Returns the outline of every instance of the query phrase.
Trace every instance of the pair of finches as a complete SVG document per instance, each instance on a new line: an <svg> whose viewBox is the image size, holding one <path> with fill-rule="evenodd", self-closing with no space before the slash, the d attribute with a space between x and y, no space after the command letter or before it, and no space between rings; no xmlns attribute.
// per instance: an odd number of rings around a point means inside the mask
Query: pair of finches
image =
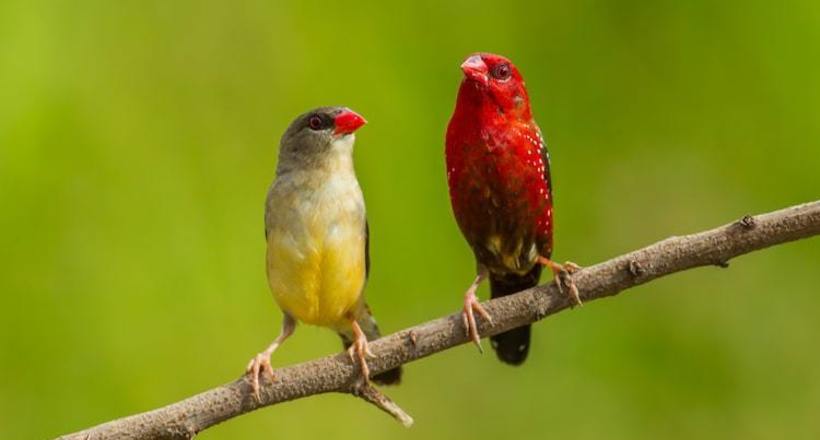
<svg viewBox="0 0 820 440"><path fill-rule="evenodd" d="M274 351L294 332L297 321L329 328L339 333L352 361L357 364L363 379L382 384L399 383L402 369L398 368L370 376L367 359L371 355L367 342L381 336L363 294L370 268L369 232L363 196L354 172L352 153L356 131L366 123L364 118L346 107L322 107L297 116L282 136L275 179L268 192L265 213L265 231L267 242L267 271L269 287L284 315L281 333L268 348L250 360L246 371L254 393L259 398L261 377L274 380L270 359ZM482 280L489 279L492 298L512 294L537 285L544 265L556 273L578 267L552 263L553 207L549 157L542 133L533 119L527 93L521 73L506 57L480 52L467 58L461 66L464 75L446 135L446 165L450 198L455 218L476 259L477 274L464 297L462 315L466 334L481 349L476 313L491 325L492 317L479 303L475 292ZM493 335L490 341L500 360L516 366L527 358L530 340L529 325ZM581 304L570 277L569 291L575 303Z"/></svg>

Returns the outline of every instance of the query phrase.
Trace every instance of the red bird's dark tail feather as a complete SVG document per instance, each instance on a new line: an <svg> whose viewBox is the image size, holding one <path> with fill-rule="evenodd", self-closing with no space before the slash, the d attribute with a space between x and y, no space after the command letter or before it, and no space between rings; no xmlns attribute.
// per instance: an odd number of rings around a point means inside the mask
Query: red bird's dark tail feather
<svg viewBox="0 0 820 440"><path fill-rule="evenodd" d="M500 360L505 363L512 365L521 365L526 359L529 351L531 326L525 325L491 337L491 344ZM491 297L496 298L510 295L535 286L539 283L542 269L541 264L536 264L531 271L523 275L512 274L502 275L490 274L490 281Z"/></svg>
<svg viewBox="0 0 820 440"><path fill-rule="evenodd" d="M357 321L362 330L365 334L369 342L378 339L381 335L375 319L370 312L369 308L365 307L366 312ZM402 370L401 366L378 374L371 375L370 379L374 382L381 385L397 385L401 382ZM341 337L345 350L351 346L353 341L353 337L352 333L346 332L339 332L339 336Z"/></svg>

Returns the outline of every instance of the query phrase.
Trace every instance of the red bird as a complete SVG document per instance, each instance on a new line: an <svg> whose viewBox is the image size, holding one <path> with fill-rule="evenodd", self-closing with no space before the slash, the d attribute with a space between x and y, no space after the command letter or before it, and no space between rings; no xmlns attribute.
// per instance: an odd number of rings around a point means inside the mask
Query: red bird
<svg viewBox="0 0 820 440"><path fill-rule="evenodd" d="M470 56L461 66L464 76L446 136L446 160L449 191L453 211L460 229L473 251L477 264L477 276L465 294L463 316L468 334L481 350L474 311L492 323L491 317L479 303L475 293L479 284L489 276L492 298L508 295L538 285L543 265L549 267L555 276L571 273L579 268L572 263L558 264L550 260L553 244L553 206L549 156L541 131L533 119L524 80L515 66L507 58L498 55L482 53ZM530 325L492 336L491 342L500 360L513 365L521 364L527 357L530 338ZM570 277L566 277L573 303L580 304L577 291Z"/></svg>

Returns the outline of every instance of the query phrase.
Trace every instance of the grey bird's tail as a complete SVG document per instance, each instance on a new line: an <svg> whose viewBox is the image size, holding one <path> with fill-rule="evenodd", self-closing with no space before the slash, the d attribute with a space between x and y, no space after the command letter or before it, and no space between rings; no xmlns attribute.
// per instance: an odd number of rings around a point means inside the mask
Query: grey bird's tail
<svg viewBox="0 0 820 440"><path fill-rule="evenodd" d="M367 337L368 342L378 339L381 335L375 319L371 313L369 307L365 305L365 311L357 321L360 327ZM402 370L401 366L393 369L371 376L371 380L376 383L382 385L397 385L401 382ZM345 349L347 349L353 344L353 334L349 331L339 332L341 338Z"/></svg>
<svg viewBox="0 0 820 440"><path fill-rule="evenodd" d="M502 362L512 365L521 365L526 359L529 351L531 328L530 324L495 335L491 337L491 344L498 357ZM490 283L491 297L496 298L510 295L535 286L539 283L542 268L541 264L536 264L529 272L523 275L515 274L496 275L491 273L489 279Z"/></svg>

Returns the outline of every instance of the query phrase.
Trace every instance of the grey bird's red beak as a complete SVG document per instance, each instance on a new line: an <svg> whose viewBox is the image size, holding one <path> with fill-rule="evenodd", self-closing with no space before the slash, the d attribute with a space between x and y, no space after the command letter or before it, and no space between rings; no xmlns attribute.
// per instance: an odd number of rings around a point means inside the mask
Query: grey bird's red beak
<svg viewBox="0 0 820 440"><path fill-rule="evenodd" d="M353 133L362 126L366 124L367 122L362 116L352 110L346 109L337 115L334 119L335 130L334 134L338 135L342 134L345 135Z"/></svg>
<svg viewBox="0 0 820 440"><path fill-rule="evenodd" d="M489 80L488 76L489 70L486 64L483 60L480 55L476 54L469 57L461 64L461 68L466 78L471 79L485 85L487 84Z"/></svg>

